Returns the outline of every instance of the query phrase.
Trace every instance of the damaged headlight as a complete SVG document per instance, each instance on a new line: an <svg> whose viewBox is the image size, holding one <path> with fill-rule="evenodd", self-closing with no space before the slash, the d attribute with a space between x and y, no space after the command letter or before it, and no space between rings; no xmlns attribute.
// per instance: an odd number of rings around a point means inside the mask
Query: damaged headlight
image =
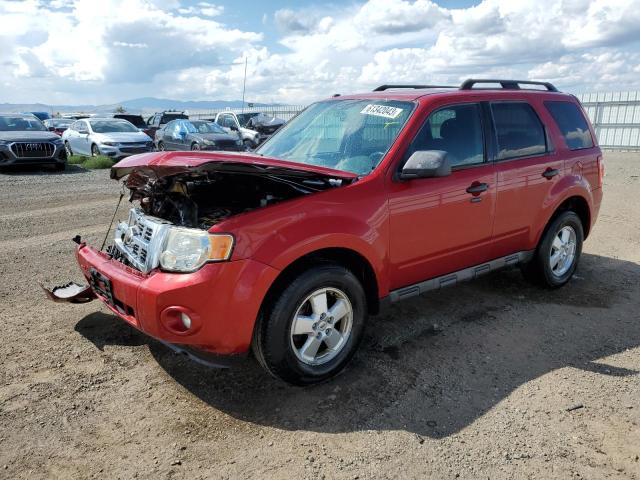
<svg viewBox="0 0 640 480"><path fill-rule="evenodd" d="M209 261L224 261L229 259L231 255L234 241L233 236L226 234L210 234L204 230L181 227L171 227L167 234L162 254L160 256L160 265L164 270L180 272L193 272Z"/></svg>

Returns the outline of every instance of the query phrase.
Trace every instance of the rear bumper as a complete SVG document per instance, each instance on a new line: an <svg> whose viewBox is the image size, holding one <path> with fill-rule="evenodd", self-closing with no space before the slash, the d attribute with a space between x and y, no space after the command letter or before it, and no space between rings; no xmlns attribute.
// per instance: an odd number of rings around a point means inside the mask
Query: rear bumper
<svg viewBox="0 0 640 480"><path fill-rule="evenodd" d="M163 342L176 345L181 351L198 350L219 355L230 355L246 353L249 349L254 326L263 298L279 272L274 268L249 259L230 262L208 264L196 272L188 274L179 274L154 271L147 275L130 268L111 258L104 253L82 244L76 249L76 257L85 278L90 282L93 273L97 272L110 281L112 300L96 289L96 296L104 302L111 311L139 330ZM186 313L192 320L190 329L186 330L179 321L180 313Z"/></svg>

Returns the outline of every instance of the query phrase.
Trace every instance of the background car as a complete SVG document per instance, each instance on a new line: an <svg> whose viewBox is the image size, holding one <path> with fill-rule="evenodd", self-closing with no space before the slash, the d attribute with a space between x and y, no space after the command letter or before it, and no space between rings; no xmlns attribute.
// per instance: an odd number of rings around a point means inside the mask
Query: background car
<svg viewBox="0 0 640 480"><path fill-rule="evenodd" d="M252 149L258 146L260 142L260 136L257 131L242 127L237 116L234 112L227 111L223 112L219 112L213 119L207 119L216 123L225 129L228 133L239 132L240 135L247 149Z"/></svg>
<svg viewBox="0 0 640 480"><path fill-rule="evenodd" d="M188 120L189 117L183 112L173 111L165 111L161 112L157 112L152 116L147 119L145 132L149 137L154 138L157 130L173 120L182 119Z"/></svg>
<svg viewBox="0 0 640 480"><path fill-rule="evenodd" d="M202 120L188 121L190 120L179 119L170 122L162 128L156 131L155 144L159 150L215 150L238 151L245 150L244 144L237 133L228 133L221 127L215 123Z"/></svg>
<svg viewBox="0 0 640 480"><path fill-rule="evenodd" d="M47 119L43 121L44 125L50 131L57 134L57 135L61 136L64 131L73 123L73 119L55 118L53 119Z"/></svg>
<svg viewBox="0 0 640 480"><path fill-rule="evenodd" d="M52 165L58 170L64 170L67 158L63 143L59 136L49 131L40 120L32 114L0 114L0 168L12 165Z"/></svg>
<svg viewBox="0 0 640 480"><path fill-rule="evenodd" d="M145 131L147 129L147 125L142 115L128 114L114 114L113 117L114 118L120 119L128 121L141 131Z"/></svg>
<svg viewBox="0 0 640 480"><path fill-rule="evenodd" d="M126 120L110 118L91 118L76 121L64 132L62 136L68 155L79 154L77 155L92 156L103 155L117 159L131 155L153 151L153 142L149 136L142 132L132 124Z"/></svg>
<svg viewBox="0 0 640 480"><path fill-rule="evenodd" d="M51 118L50 114L47 112L27 112L27 114L29 114L33 115L40 120L43 121Z"/></svg>
<svg viewBox="0 0 640 480"><path fill-rule="evenodd" d="M248 128L257 131L259 134L259 143L262 143L277 131L281 127L287 122L280 118L263 113L259 113L254 115L247 121L246 126Z"/></svg>

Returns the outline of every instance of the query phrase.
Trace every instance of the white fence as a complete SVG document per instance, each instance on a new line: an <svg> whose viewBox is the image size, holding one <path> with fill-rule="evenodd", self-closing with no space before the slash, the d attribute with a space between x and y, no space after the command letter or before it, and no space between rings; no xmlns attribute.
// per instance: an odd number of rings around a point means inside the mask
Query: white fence
<svg viewBox="0 0 640 480"><path fill-rule="evenodd" d="M589 93L577 95L588 114L594 126L601 148L621 150L640 150L640 91L627 92Z"/></svg>

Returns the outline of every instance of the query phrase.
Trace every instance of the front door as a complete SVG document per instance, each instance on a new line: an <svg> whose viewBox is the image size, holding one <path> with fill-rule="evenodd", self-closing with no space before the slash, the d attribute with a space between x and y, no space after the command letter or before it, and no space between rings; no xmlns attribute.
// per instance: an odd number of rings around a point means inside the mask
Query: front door
<svg viewBox="0 0 640 480"><path fill-rule="evenodd" d="M430 114L405 156L405 160L415 150L443 150L448 152L452 167L451 176L390 182L389 203L390 225L390 289L395 289L482 263L490 259L490 246L495 205L496 173L494 165L486 160L482 109L479 103L467 103L441 107Z"/></svg>

